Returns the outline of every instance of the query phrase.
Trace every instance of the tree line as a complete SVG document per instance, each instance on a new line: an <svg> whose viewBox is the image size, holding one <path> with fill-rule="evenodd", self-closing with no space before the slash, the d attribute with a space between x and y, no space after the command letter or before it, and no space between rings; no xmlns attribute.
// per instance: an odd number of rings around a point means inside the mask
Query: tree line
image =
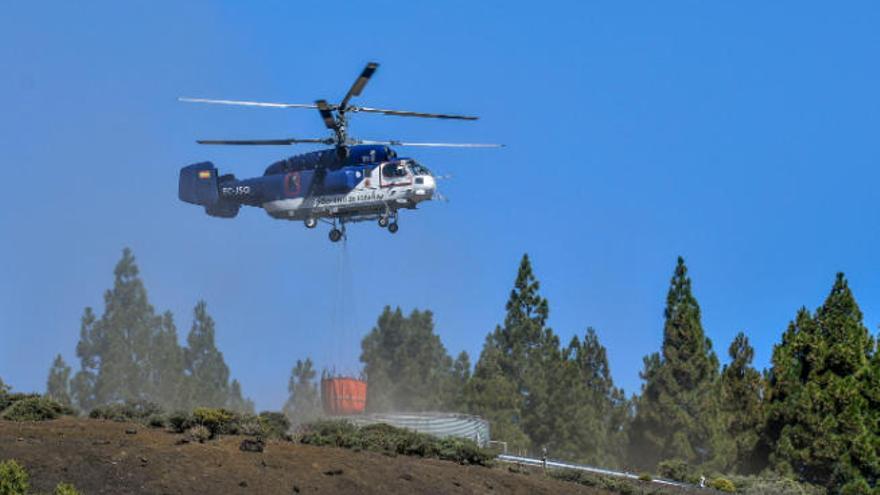
<svg viewBox="0 0 880 495"><path fill-rule="evenodd" d="M197 406L222 407L241 412L253 412L253 402L243 397L240 383L234 379L230 381L230 370L215 343L215 324L204 301L199 301L194 308L193 321L186 339L186 346L181 346L172 314L167 311L158 315L150 304L132 252L126 248L114 271L114 286L104 294L104 310L99 318L91 307L85 308L81 320L79 341L75 352L81 363L75 374L59 354L52 363L47 382L47 396L86 412L98 406L112 403L149 401L169 410L189 410Z"/></svg>
<svg viewBox="0 0 880 495"><path fill-rule="evenodd" d="M644 357L641 391L628 397L613 381L606 350L591 327L564 345L547 323L550 309L527 255L522 258L507 302L505 320L488 333L475 365L464 351L452 358L435 331L432 312L386 307L361 344L361 358L368 383L368 411L461 411L489 419L493 439L507 442L509 449L537 452L545 448L555 457L604 466L654 471L665 463L682 463L716 472L750 474L769 472L829 487L832 493L871 493L880 475L880 353L843 274L838 274L824 303L814 311L800 308L774 347L770 367L760 372L753 365L754 350L745 334L739 332L728 347L729 364L722 366L702 326L700 308L683 258L677 260L667 293L661 350ZM171 313L156 314L149 304L131 252L126 249L114 272L114 286L104 295L105 310L99 319L89 307L84 312L77 352L81 368L74 374L59 356L52 365L47 386L49 395L85 411L99 404L130 400L149 400L169 409L185 409L198 405L253 410L236 380L229 381L229 370L214 342L214 324L203 301L197 304L185 347L180 345ZM321 413L317 371L309 358L295 362L288 383L289 399L282 408L295 424L317 418Z"/></svg>
<svg viewBox="0 0 880 495"><path fill-rule="evenodd" d="M488 334L473 370L465 352L453 360L434 332L431 312L415 310L408 316L386 307L372 331L363 340L361 357L368 380L368 410L457 410L479 415L491 421L492 439L505 441L512 450L522 449L537 453L545 448L555 457L591 464L657 472L658 467L684 464L703 471L745 475L768 474L792 478L827 487L831 493L876 493L880 468L880 353L843 274L838 274L824 303L813 312L801 307L774 347L770 367L760 372L753 365L754 351L745 333L739 332L727 348L729 362L722 366L702 326L701 312L684 259L678 258L667 293L661 350L644 357L641 391L629 397L614 384L605 348L592 327L563 346L555 332L547 326L549 309L527 255L523 257L507 302L505 320Z"/></svg>

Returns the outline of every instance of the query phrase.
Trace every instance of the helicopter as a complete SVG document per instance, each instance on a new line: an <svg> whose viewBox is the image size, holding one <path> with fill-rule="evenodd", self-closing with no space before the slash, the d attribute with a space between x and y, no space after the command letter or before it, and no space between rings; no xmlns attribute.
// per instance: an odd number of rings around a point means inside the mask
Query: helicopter
<svg viewBox="0 0 880 495"><path fill-rule="evenodd" d="M210 145L264 146L308 144L326 145L328 148L292 156L269 165L261 177L238 179L232 174L220 174L212 162L201 162L181 168L179 179L179 199L185 202L203 206L207 215L223 218L236 217L242 205L263 208L272 218L304 222L305 228L314 229L320 221L330 225L329 240L337 242L346 236L346 224L372 220L392 234L398 231L398 211L405 209L415 210L420 203L441 197L437 190L437 179L429 169L413 158L399 156L393 147L497 148L500 144L408 142L393 140L382 141L355 139L348 135L349 116L360 112L395 116L474 121L478 117L463 115L428 113L351 105L351 99L360 95L378 67L379 63L369 62L340 102L334 105L322 99L312 104L284 103L196 98L178 98L184 102L289 109L315 109L332 135L325 138L304 138L225 140L197 140L197 144Z"/></svg>

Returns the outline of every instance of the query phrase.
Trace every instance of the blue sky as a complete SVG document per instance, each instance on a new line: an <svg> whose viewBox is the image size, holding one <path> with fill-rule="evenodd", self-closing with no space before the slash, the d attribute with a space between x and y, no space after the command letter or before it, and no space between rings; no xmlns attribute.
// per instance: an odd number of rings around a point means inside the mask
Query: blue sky
<svg viewBox="0 0 880 495"><path fill-rule="evenodd" d="M358 369L359 341L386 304L434 310L439 334L452 355L464 349L476 360L487 332L503 319L503 309L520 257L528 251L551 307L551 325L564 341L593 325L607 347L615 380L629 392L638 390L642 356L659 349L665 294L677 254L687 258L708 333L721 356L740 329L752 338L759 368L767 365L773 345L800 306L817 307L825 297L838 270L846 272L872 333L880 322L879 191L880 67L880 8L874 2L436 2L275 2L10 2L0 18L0 146L4 207L0 211L0 376L20 390L42 390L51 358L58 352L78 367L74 352L83 306L99 308L124 245L133 248L155 308L173 311L182 336L189 328L193 304L204 298L217 322L219 344L234 374L260 409L281 407L292 363L307 356L344 372ZM401 214L401 231L394 237L370 224L353 226L347 246L330 245L325 232L271 219L259 209L246 209L234 220L214 219L176 198L178 168L205 159L239 176L258 175L270 161L310 148L241 149L197 146L195 138L321 137L326 129L312 111L198 106L176 102L178 96L309 102L322 97L339 100L367 60L383 64L359 101L365 105L481 115L480 122L438 122L358 114L351 131L361 138L507 143L503 150L407 150L436 172L455 176L440 185L451 202Z"/></svg>

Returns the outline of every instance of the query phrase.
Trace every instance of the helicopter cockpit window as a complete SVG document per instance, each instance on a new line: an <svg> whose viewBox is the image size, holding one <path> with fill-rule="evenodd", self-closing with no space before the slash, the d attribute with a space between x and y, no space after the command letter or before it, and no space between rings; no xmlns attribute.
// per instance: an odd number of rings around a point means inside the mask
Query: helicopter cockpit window
<svg viewBox="0 0 880 495"><path fill-rule="evenodd" d="M417 162L412 161L410 167L414 175L430 175L430 170L425 167Z"/></svg>
<svg viewBox="0 0 880 495"><path fill-rule="evenodd" d="M406 169L400 162L396 162L386 164L383 168L383 175L388 178L402 177L406 176Z"/></svg>

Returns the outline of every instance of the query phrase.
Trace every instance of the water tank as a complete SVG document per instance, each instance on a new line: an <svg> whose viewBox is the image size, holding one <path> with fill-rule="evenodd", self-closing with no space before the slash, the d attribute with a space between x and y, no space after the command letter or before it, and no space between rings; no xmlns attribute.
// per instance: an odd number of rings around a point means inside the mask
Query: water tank
<svg viewBox="0 0 880 495"><path fill-rule="evenodd" d="M332 378L323 378L321 382L321 392L323 407L325 414L329 416L351 415L363 413L366 405L367 391L367 383L359 379L348 377L336 377Z"/></svg>
<svg viewBox="0 0 880 495"><path fill-rule="evenodd" d="M389 412L387 413L374 413L351 418L352 423L363 426L371 424L382 423L440 437L453 437L464 438L472 440L482 447L486 447L490 439L490 426L488 421L480 417L457 413L433 412Z"/></svg>

